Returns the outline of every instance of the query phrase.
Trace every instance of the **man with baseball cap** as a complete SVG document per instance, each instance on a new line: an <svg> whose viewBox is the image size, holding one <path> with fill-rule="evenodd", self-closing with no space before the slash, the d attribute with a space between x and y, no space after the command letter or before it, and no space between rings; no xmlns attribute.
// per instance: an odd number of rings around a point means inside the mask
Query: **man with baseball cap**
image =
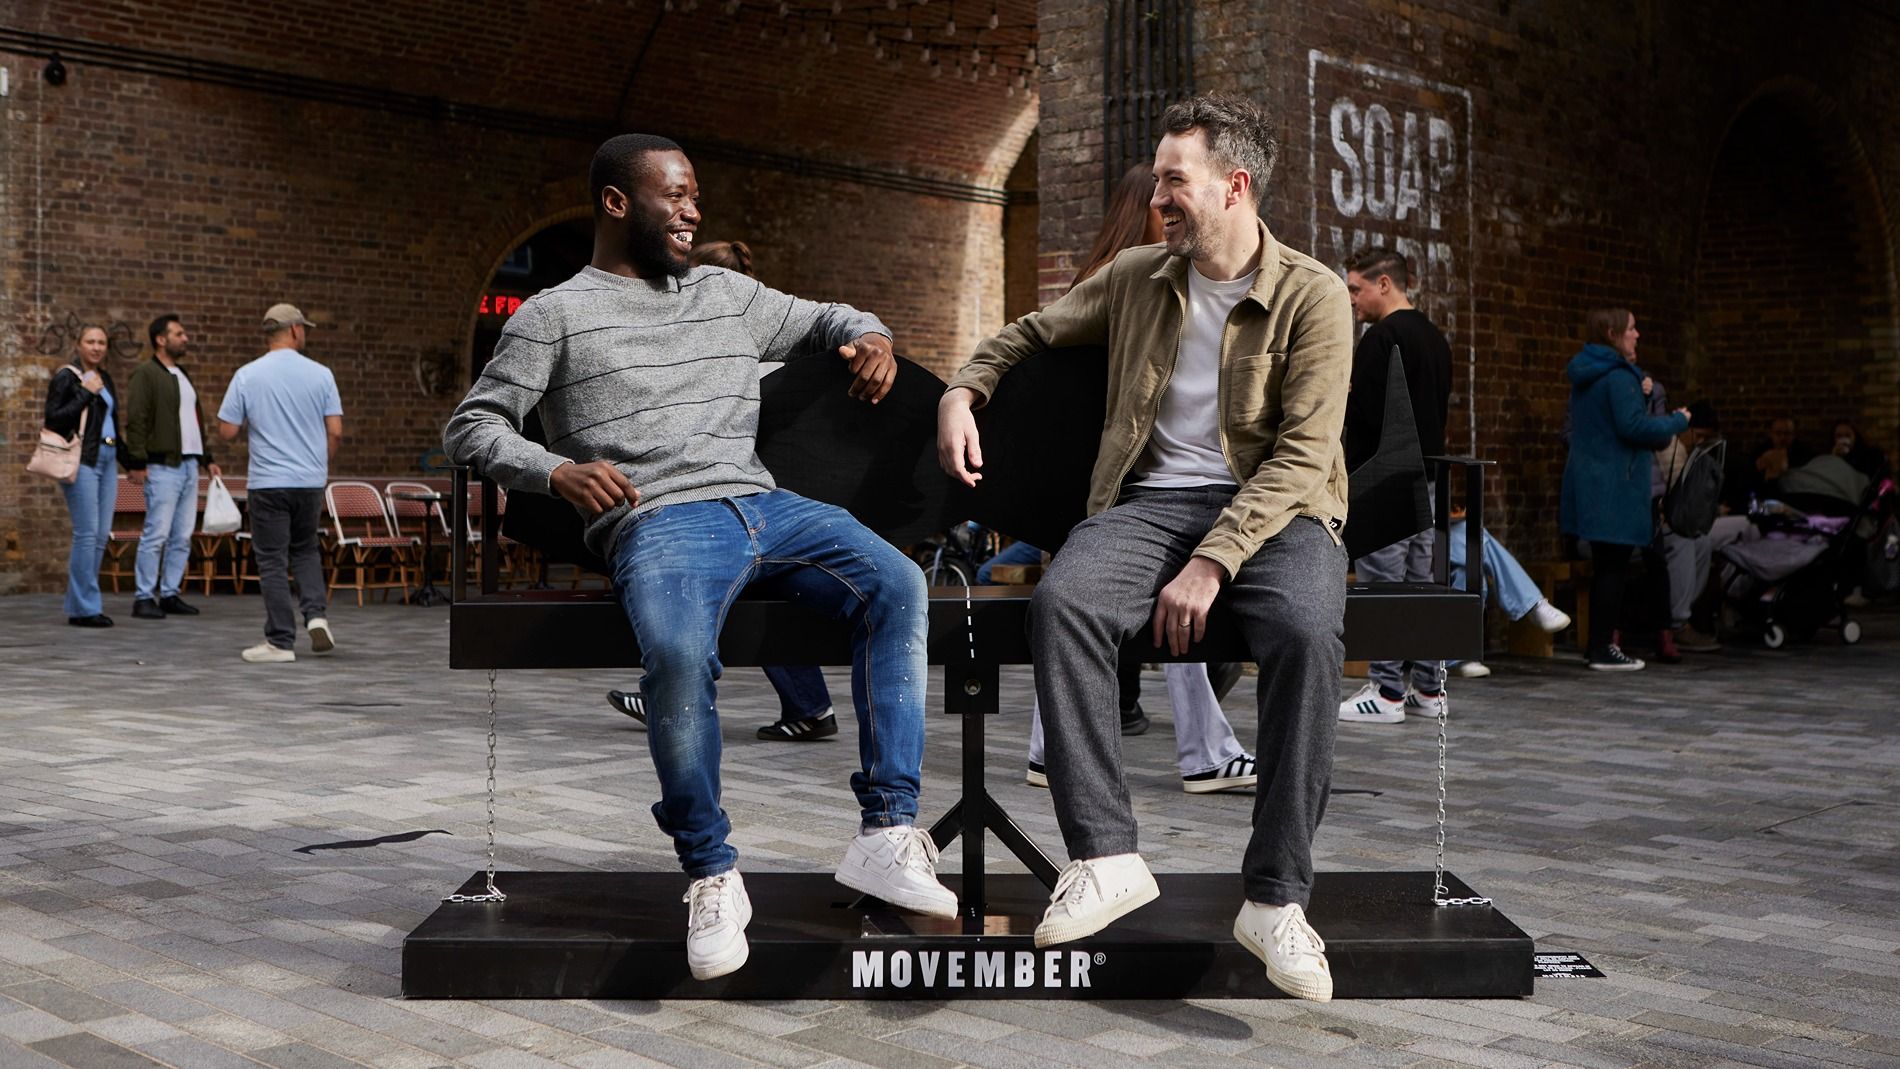
<svg viewBox="0 0 1900 1069"><path fill-rule="evenodd" d="M242 651L244 661L255 663L293 662L297 617L289 582L295 576L303 621L314 653L328 654L336 643L326 616L326 588L317 541L329 464L342 439L342 406L332 371L302 354L312 324L296 306L280 302L266 311L262 326L270 351L237 369L218 412L220 437L228 442L249 431L248 503L253 547L266 608L265 642Z"/></svg>

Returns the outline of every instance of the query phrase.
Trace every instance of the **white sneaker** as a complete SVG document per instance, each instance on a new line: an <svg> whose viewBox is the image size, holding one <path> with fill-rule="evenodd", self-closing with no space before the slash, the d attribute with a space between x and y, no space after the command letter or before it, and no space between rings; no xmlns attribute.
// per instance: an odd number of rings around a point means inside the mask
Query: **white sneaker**
<svg viewBox="0 0 1900 1069"><path fill-rule="evenodd" d="M1138 854L1130 853L1071 862L1062 870L1045 914L1035 931L1035 945L1039 948L1074 940L1097 933L1114 921L1159 897L1159 888L1152 874Z"/></svg>
<svg viewBox="0 0 1900 1069"><path fill-rule="evenodd" d="M1546 600L1540 599L1528 615L1536 625L1547 633L1556 633L1570 626L1572 622L1571 617L1557 608Z"/></svg>
<svg viewBox="0 0 1900 1069"><path fill-rule="evenodd" d="M281 663L296 661L293 650L278 648L266 642L243 650L241 656L244 661L251 663Z"/></svg>
<svg viewBox="0 0 1900 1069"><path fill-rule="evenodd" d="M1437 720L1442 713L1448 713L1448 695L1444 691L1434 696L1427 696L1409 687L1403 702L1405 715L1416 716Z"/></svg>
<svg viewBox="0 0 1900 1069"><path fill-rule="evenodd" d="M1455 669L1457 675L1464 678L1481 678L1491 676L1491 668L1479 661L1465 661L1459 663Z"/></svg>
<svg viewBox="0 0 1900 1069"><path fill-rule="evenodd" d="M1268 979L1279 989L1297 998L1326 1002L1332 999L1333 985L1328 962L1324 955L1325 944L1306 920L1303 909L1296 903L1275 907L1246 901L1234 923L1233 934L1240 944L1264 962Z"/></svg>
<svg viewBox="0 0 1900 1069"><path fill-rule="evenodd" d="M322 655L330 653L335 647L335 640L326 617L317 617L308 621L306 627L311 643L313 654Z"/></svg>
<svg viewBox="0 0 1900 1069"><path fill-rule="evenodd" d="M957 896L937 880L934 868L939 853L928 833L909 825L864 830L851 841L834 878L845 886L907 910L942 918L955 918L958 913Z"/></svg>
<svg viewBox="0 0 1900 1069"><path fill-rule="evenodd" d="M1391 724L1403 722L1405 716L1405 704L1403 700L1390 700L1383 697L1376 683L1368 683L1339 706L1338 719L1344 722Z"/></svg>
<svg viewBox="0 0 1900 1069"><path fill-rule="evenodd" d="M753 912L740 875L735 869L713 876L694 880L681 900L690 905L686 948L689 967L694 979L707 980L733 972L743 965L749 957L749 946L743 934Z"/></svg>

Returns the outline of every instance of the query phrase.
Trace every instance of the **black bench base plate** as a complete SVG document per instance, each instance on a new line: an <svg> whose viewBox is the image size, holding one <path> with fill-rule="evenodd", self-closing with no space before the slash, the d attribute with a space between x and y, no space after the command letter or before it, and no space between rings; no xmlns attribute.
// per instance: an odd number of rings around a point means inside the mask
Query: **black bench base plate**
<svg viewBox="0 0 1900 1069"><path fill-rule="evenodd" d="M746 885L755 912L748 928L750 961L735 973L706 982L692 980L684 960L685 876L659 873L520 872L497 874L505 904L443 904L403 942L402 991L411 998L834 999L1128 999L1285 997L1266 980L1263 965L1232 938L1231 925L1243 897L1239 875L1160 875L1161 898L1089 939L1038 952L1031 934L1048 897L1042 885L1029 875L990 875L988 916L979 922L936 921L876 903L854 909L852 893L823 874L747 874ZM1429 873L1319 873L1309 917L1326 942L1337 998L1514 997L1532 994L1532 939L1491 906L1433 907ZM1446 876L1451 897L1474 894L1458 878ZM478 894L484 882L478 873L459 890ZM949 873L943 883L959 891L959 877Z"/></svg>

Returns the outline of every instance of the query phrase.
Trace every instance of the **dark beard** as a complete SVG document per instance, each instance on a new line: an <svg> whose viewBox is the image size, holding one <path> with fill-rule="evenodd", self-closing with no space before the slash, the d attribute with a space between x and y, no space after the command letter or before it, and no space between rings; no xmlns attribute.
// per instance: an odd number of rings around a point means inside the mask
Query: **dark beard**
<svg viewBox="0 0 1900 1069"><path fill-rule="evenodd" d="M642 277L684 277L692 270L689 256L673 241L663 225L650 225L643 222L630 226L626 243L626 252L628 259Z"/></svg>

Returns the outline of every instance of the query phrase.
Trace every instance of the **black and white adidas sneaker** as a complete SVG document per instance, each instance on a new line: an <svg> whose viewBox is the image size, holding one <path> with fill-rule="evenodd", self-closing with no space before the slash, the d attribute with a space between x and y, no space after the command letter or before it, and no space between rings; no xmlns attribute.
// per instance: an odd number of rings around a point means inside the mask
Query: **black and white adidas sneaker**
<svg viewBox="0 0 1900 1069"><path fill-rule="evenodd" d="M811 741L836 735L838 731L835 713L828 709L817 716L790 720L782 720L760 727L757 731L757 738L772 741Z"/></svg>
<svg viewBox="0 0 1900 1069"><path fill-rule="evenodd" d="M610 690L607 695L608 702L612 708L632 718L643 726L646 722L644 700L640 693L617 690Z"/></svg>
<svg viewBox="0 0 1900 1069"><path fill-rule="evenodd" d="M1200 773L1183 776L1183 789L1188 793L1210 793L1229 790L1252 788L1257 785L1257 772L1255 756L1243 752L1217 768Z"/></svg>

